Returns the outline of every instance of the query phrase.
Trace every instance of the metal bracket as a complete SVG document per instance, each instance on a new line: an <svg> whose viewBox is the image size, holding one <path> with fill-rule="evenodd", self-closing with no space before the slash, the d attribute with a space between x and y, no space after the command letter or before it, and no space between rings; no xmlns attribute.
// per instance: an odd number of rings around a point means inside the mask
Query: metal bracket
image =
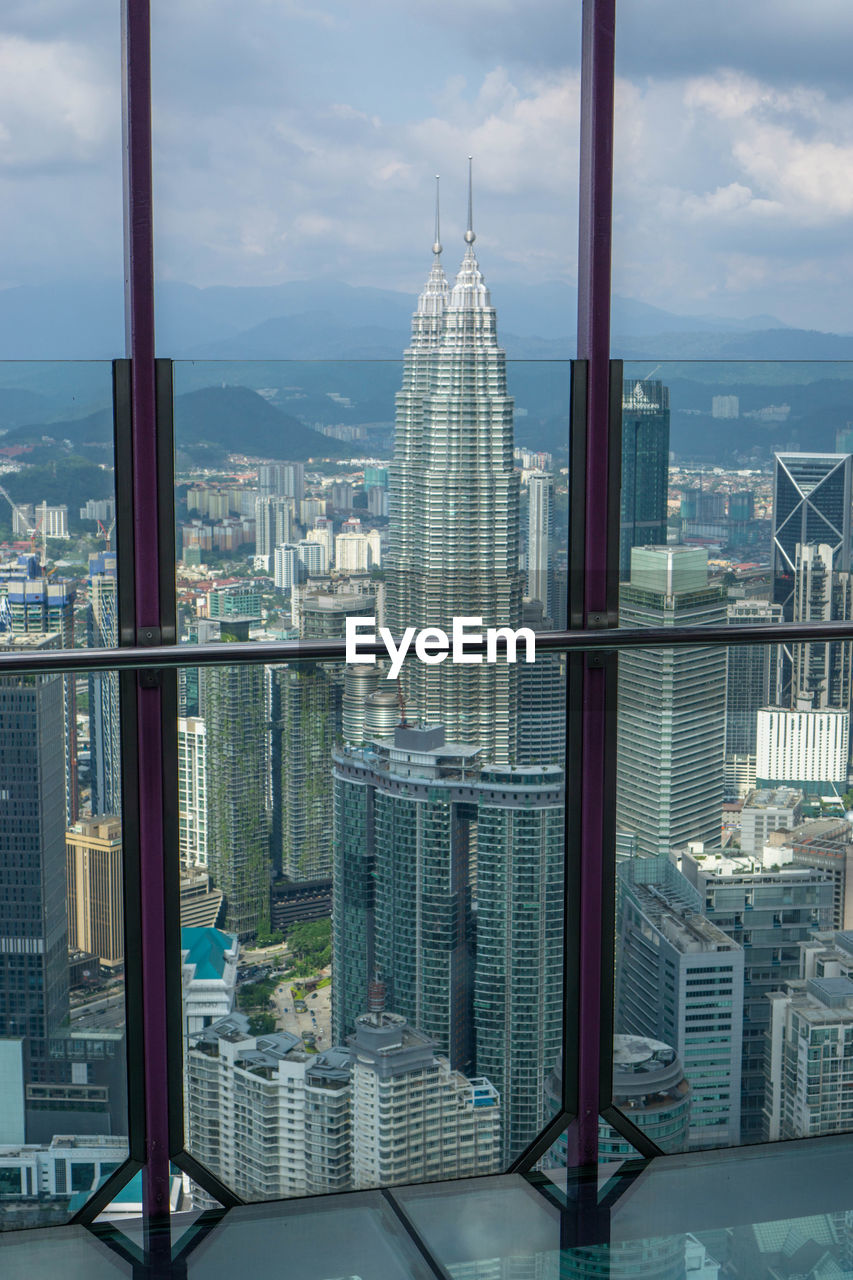
<svg viewBox="0 0 853 1280"><path fill-rule="evenodd" d="M605 668L614 656L616 651L612 649L601 649L586 652L585 657L585 667L588 669L601 669Z"/></svg>
<svg viewBox="0 0 853 1280"><path fill-rule="evenodd" d="M162 642L161 628L157 626L146 626L137 629L137 642L140 647L158 647ZM138 673L140 689L160 689L162 672L157 668L143 668Z"/></svg>

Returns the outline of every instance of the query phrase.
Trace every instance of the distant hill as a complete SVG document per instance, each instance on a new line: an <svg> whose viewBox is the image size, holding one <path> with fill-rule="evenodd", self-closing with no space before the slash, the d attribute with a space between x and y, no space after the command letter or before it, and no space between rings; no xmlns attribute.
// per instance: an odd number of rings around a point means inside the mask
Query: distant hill
<svg viewBox="0 0 853 1280"><path fill-rule="evenodd" d="M316 431L297 418L274 407L262 396L245 386L226 385L205 388L177 396L175 403L175 448L204 444L219 446L229 451L302 462L311 457L336 457L351 452L351 447Z"/></svg>
<svg viewBox="0 0 853 1280"><path fill-rule="evenodd" d="M226 385L190 391L175 398L175 435L177 448L187 450L203 445L214 446L218 453L242 451L249 454L298 461L313 457L337 457L347 450L343 444L316 431L297 418L276 408L254 390L244 386ZM12 429L0 438L1 445L20 444L40 445L45 436L58 442L68 441L74 447L90 444L109 444L112 440L112 413L108 410L100 410L79 419L30 425Z"/></svg>

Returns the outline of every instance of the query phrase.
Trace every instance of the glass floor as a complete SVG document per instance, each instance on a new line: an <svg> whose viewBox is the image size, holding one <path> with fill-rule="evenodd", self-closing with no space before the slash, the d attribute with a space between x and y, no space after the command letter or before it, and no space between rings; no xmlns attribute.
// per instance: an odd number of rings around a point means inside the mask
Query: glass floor
<svg viewBox="0 0 853 1280"><path fill-rule="evenodd" d="M61 1275L64 1280L102 1280L146 1274L190 1280L234 1280L234 1276L297 1277L301 1280L542 1280L587 1277L656 1280L853 1280L853 1138L839 1137L629 1162L600 1169L597 1177L579 1176L557 1169L531 1175L508 1175L249 1206L208 1214L175 1214L169 1234L149 1237L146 1256L140 1219L12 1232L0 1237L0 1274L7 1280Z"/></svg>

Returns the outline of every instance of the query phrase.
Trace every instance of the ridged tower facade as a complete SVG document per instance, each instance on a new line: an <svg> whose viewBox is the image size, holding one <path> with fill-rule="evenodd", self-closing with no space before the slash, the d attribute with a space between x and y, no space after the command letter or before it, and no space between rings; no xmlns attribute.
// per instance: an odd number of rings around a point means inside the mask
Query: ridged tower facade
<svg viewBox="0 0 853 1280"><path fill-rule="evenodd" d="M506 387L506 355L497 342L496 314L474 253L469 181L469 212L465 254L453 288L449 287L441 263L437 216L433 267L413 318L412 341L404 357L403 387L397 396L395 449L390 478L391 549L387 581L387 624L398 637L407 626L452 628L453 617L481 617L485 626L521 626L523 578L519 570L519 479L513 468L513 402ZM403 665L402 684L408 706L424 722L442 722L449 740L480 746L495 762L514 762L516 752L517 666L506 663L429 665L414 659Z"/></svg>

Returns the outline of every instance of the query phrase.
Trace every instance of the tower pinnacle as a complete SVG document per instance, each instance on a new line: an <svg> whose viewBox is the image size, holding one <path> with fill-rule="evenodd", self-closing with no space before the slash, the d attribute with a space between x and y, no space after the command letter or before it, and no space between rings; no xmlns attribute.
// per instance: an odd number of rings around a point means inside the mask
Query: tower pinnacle
<svg viewBox="0 0 853 1280"><path fill-rule="evenodd" d="M468 211L467 228L464 237L465 242L469 245L473 244L476 238L473 228L473 210L472 187L472 156L468 155Z"/></svg>
<svg viewBox="0 0 853 1280"><path fill-rule="evenodd" d="M440 175L436 174L435 177L436 186L435 205L435 237L432 249L433 253L437 256L441 254L442 250L440 239L439 191Z"/></svg>

